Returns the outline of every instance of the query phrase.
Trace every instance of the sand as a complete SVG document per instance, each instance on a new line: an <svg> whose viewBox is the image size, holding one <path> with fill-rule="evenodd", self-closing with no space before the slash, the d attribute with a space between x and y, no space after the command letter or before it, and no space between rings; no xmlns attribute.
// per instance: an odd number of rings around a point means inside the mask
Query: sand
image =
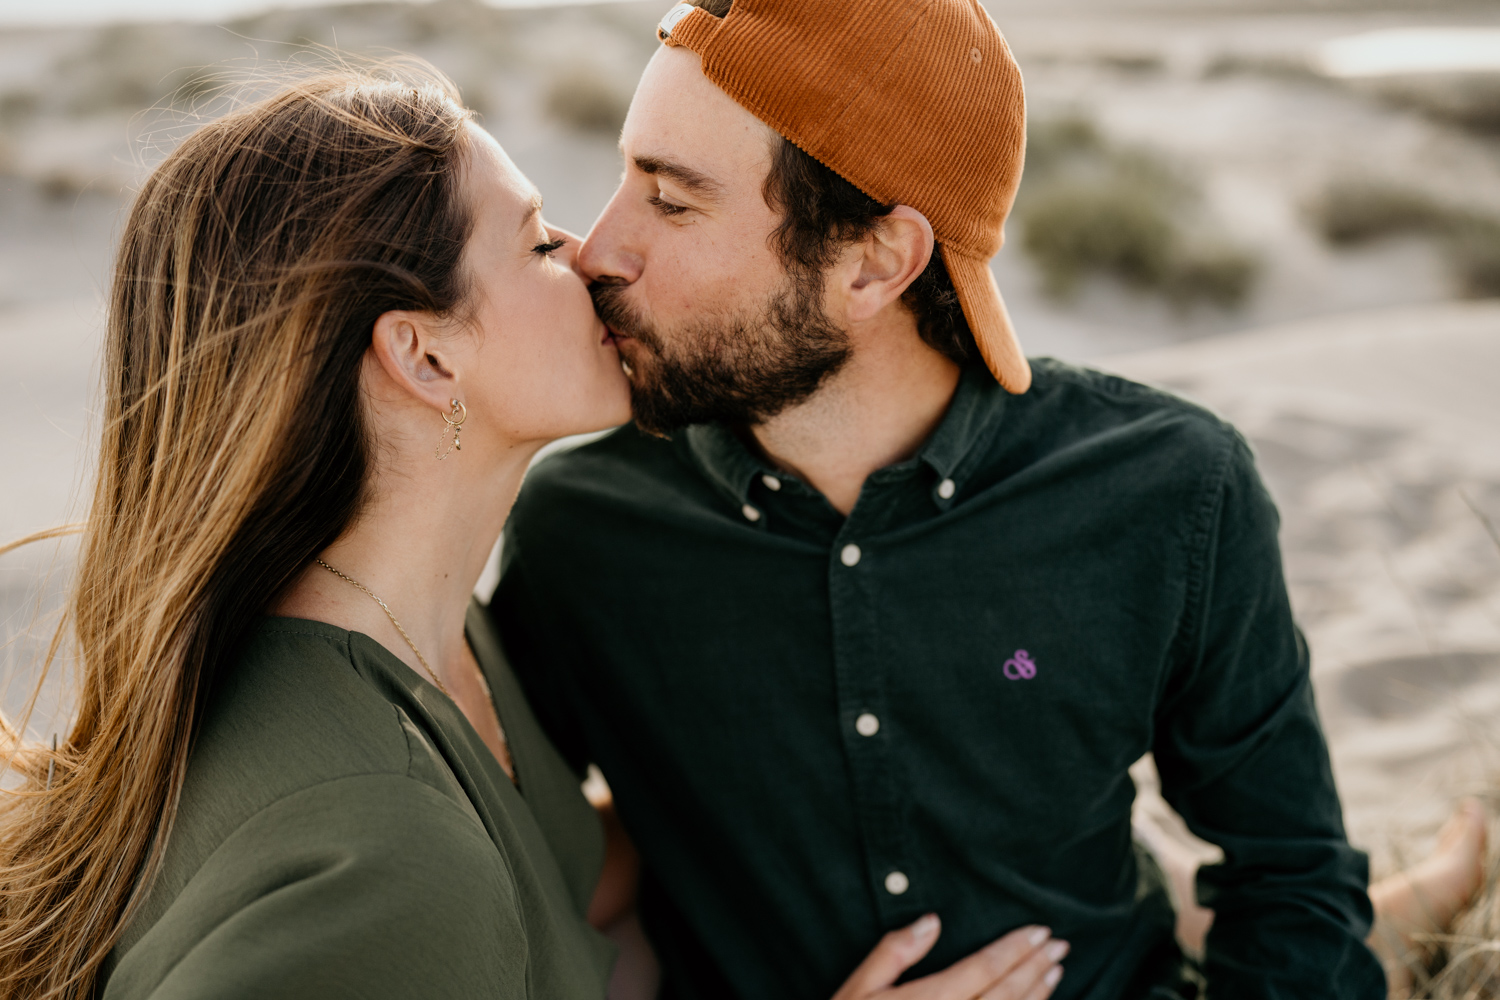
<svg viewBox="0 0 1500 1000"><path fill-rule="evenodd" d="M1500 543L1483 524L1500 525L1500 303L1471 303L1351 314L1106 359L1101 367L1186 394L1234 422L1248 437L1283 516L1282 545L1293 606L1312 649L1314 683L1353 842L1371 851L1376 871L1388 871L1402 857L1423 849L1459 794L1481 794L1494 806L1500 730Z"/></svg>

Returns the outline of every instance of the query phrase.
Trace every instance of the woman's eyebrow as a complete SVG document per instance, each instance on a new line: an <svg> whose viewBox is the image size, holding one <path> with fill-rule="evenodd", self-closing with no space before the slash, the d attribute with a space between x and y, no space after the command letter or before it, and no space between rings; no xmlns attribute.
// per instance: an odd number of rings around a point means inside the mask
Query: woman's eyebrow
<svg viewBox="0 0 1500 1000"><path fill-rule="evenodd" d="M632 159L636 167L644 173L652 175L658 174L668 177L693 193L712 198L717 196L721 190L721 186L718 182L706 175L682 164L652 156L637 156Z"/></svg>
<svg viewBox="0 0 1500 1000"><path fill-rule="evenodd" d="M543 205L543 201L542 196L538 193L534 192L530 201L529 208L518 225L517 230L519 232L527 228L531 221L541 212Z"/></svg>

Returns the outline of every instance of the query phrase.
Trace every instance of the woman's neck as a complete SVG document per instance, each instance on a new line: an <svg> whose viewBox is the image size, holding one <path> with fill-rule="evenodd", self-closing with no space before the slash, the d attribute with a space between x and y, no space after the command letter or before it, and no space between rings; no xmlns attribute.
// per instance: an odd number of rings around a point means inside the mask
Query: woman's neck
<svg viewBox="0 0 1500 1000"><path fill-rule="evenodd" d="M381 599L411 639L409 645L373 598L314 562L301 574L274 608L274 614L320 621L372 636L420 675L428 676L411 647L415 646L444 686L461 672L467 656L463 624L469 601L516 496L529 461L541 446L515 446L499 459L454 451L441 463L428 451L386 457L393 464L375 477L375 489L355 524L319 556L322 560Z"/></svg>

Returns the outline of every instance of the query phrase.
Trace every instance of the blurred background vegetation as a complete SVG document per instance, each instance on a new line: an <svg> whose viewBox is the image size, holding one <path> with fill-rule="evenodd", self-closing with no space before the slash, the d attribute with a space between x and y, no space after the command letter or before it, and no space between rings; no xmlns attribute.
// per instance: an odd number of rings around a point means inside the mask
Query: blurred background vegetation
<svg viewBox="0 0 1500 1000"><path fill-rule="evenodd" d="M1337 76L1319 61L1320 45L1404 25L1500 26L1496 5L1424 1L1416 8L1353 0L1160 0L1150 4L1096 0L993 0L990 6L1025 69L1032 114L1027 172L997 273L1029 346L1041 352L1087 357L1345 309L1498 294L1500 279L1500 71ZM215 112L238 80L305 57L311 45L362 55L418 53L454 77L480 118L542 187L555 221L584 231L607 198L619 167L614 144L636 77L653 50L658 1L502 10L473 0L277 8L220 22L119 23L0 30L0 199L10 236L0 240L0 305L67 292L82 277L97 286L111 222L142 174L199 114ZM38 252L31 231L79 232L73 267Z"/></svg>

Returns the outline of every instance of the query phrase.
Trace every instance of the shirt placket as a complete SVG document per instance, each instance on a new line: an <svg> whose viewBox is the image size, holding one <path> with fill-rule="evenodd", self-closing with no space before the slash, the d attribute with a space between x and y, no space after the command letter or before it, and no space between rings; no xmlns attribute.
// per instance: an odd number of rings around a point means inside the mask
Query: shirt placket
<svg viewBox="0 0 1500 1000"><path fill-rule="evenodd" d="M903 769L898 767L902 735L889 710L879 615L879 591L882 557L877 545L861 534L857 508L832 545L828 566L834 664L840 734L850 772L865 858L866 877L881 925L889 929L914 920L928 910L924 868L907 835L903 799Z"/></svg>

